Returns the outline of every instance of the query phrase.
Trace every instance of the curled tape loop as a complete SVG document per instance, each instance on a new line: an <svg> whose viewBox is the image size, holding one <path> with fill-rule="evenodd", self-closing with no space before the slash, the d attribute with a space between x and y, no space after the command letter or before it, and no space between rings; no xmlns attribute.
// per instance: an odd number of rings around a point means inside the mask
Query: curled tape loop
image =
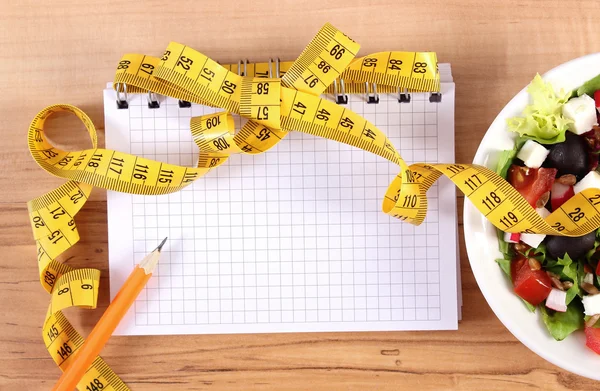
<svg viewBox="0 0 600 391"><path fill-rule="evenodd" d="M348 144L376 154L397 164L401 168L384 195L383 212L398 219L418 225L424 220L427 208L426 192L441 175L447 176L496 227L508 232L527 232L578 237L600 227L600 190L589 189L577 194L544 220L509 183L486 167L469 164L406 164L386 136L370 122L346 107L318 97L324 92L333 92L337 100L351 92L367 93L367 99L377 100L378 93L397 93L400 101L408 100L412 91L439 91L440 84L435 53L419 52L383 52L355 59L360 45L327 23L295 62L275 62L275 79L271 62L250 64L246 61L223 66L197 51L179 43L171 42L161 58L127 53L119 63L114 83L118 104L126 105L127 93L150 93L149 103L159 101L151 94L159 94L179 99L180 105L190 102L222 108L225 112L193 118L190 124L193 139L200 151L196 167L183 167L97 147L96 131L89 117L78 108L68 105L55 105L42 110L32 121L28 134L29 149L37 164L51 174L68 180L61 187L28 203L30 219L37 247L41 284L53 295L44 326L44 340L51 355L63 370L83 340L59 311L69 306L96 307L99 273L91 269L73 270L55 259L80 239L74 219L94 187L136 194L164 194L180 190L227 160L234 153L256 154L268 151L292 131L299 131ZM64 151L50 144L44 135L44 121L59 110L69 112L81 119L89 133L93 148L74 152ZM128 389L99 357L77 387L82 391L91 384L99 382L116 390ZM231 113L240 114L248 120L236 134Z"/></svg>

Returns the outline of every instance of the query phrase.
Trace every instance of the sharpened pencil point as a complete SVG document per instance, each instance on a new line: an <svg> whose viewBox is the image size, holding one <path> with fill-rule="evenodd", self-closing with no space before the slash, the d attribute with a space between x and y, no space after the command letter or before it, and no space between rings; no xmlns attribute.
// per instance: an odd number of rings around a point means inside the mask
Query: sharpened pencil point
<svg viewBox="0 0 600 391"><path fill-rule="evenodd" d="M157 264L160 257L160 252L166 241L167 237L166 236L156 249L149 254L139 263L139 267L144 269L146 274L151 274L155 269Z"/></svg>
<svg viewBox="0 0 600 391"><path fill-rule="evenodd" d="M166 242L168 238L169 237L165 237L163 240L154 251L161 251L162 248Z"/></svg>

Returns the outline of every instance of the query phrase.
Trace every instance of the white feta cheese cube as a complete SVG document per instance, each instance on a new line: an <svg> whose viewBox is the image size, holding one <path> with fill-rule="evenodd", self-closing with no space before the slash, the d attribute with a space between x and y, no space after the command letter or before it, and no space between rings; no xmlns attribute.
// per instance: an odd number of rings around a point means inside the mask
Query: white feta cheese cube
<svg viewBox="0 0 600 391"><path fill-rule="evenodd" d="M566 299L567 293L566 291L562 291L556 288L552 288L552 289L546 301L545 306L559 312L566 312L567 310Z"/></svg>
<svg viewBox="0 0 600 391"><path fill-rule="evenodd" d="M537 248L547 235L543 234L535 234L521 233L521 235L520 240L524 243L528 245L533 248Z"/></svg>
<svg viewBox="0 0 600 391"><path fill-rule="evenodd" d="M551 213L549 210L544 207L540 207L542 208L536 208L536 212L544 219L550 215Z"/></svg>
<svg viewBox="0 0 600 391"><path fill-rule="evenodd" d="M576 194L584 190L589 188L593 188L600 189L600 174L595 171L591 171L581 180L574 185L574 193Z"/></svg>
<svg viewBox="0 0 600 391"><path fill-rule="evenodd" d="M521 148L516 156L518 158L523 161L526 166L530 168L540 168L542 164L548 155L550 151L548 150L540 144L532 140L527 140Z"/></svg>
<svg viewBox="0 0 600 391"><path fill-rule="evenodd" d="M582 299L585 311L585 315L590 316L597 315L595 314L600 314L600 294L596 294L598 295L588 295L583 297L583 299Z"/></svg>
<svg viewBox="0 0 600 391"><path fill-rule="evenodd" d="M585 94L582 96L570 99L567 103L565 103L562 110L562 114L567 118L573 120L573 124L569 125L569 130L574 133L579 135L591 130L594 125L597 125L596 109L594 99Z"/></svg>

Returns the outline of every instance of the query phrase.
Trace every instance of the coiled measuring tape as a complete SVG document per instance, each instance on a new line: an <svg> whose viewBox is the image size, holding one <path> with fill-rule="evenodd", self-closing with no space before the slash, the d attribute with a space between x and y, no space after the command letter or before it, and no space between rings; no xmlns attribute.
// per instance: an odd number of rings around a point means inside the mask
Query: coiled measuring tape
<svg viewBox="0 0 600 391"><path fill-rule="evenodd" d="M60 311L65 308L75 306L95 308L99 283L99 271L92 269L73 270L55 259L80 239L73 218L87 200L93 187L136 194L164 194L177 191L226 161L232 153L256 154L266 152L293 130L346 143L371 152L398 164L400 171L384 195L383 210L386 214L417 225L424 220L427 208L426 192L442 174L450 178L494 225L504 231L541 233L555 235L578 236L600 227L600 190L588 189L578 194L544 220L509 183L486 167L469 164L415 164L408 166L385 135L371 123L352 111L319 97L337 80L345 79L349 86L375 82L389 91L439 91L439 78L435 53L385 52L355 59L360 45L327 23L295 62L278 64L283 77L273 77L269 63L247 64L241 77L240 64L222 65L189 47L172 41L161 58L135 54L125 54L118 65L114 85L119 96L126 93L156 93L187 101L223 108L226 112L193 118L190 125L193 138L200 151L197 167L183 167L97 147L96 131L89 117L78 108L68 105L55 105L42 110L32 121L28 134L29 149L36 162L49 173L68 180L63 186L27 203L37 248L41 283L52 296L43 330L46 348L63 371L84 341ZM58 149L48 142L44 133L44 123L49 116L60 111L72 112L85 124L92 141L92 149L73 152ZM128 389L113 371L98 357L77 387L82 391ZM248 121L236 134L230 112L247 117Z"/></svg>

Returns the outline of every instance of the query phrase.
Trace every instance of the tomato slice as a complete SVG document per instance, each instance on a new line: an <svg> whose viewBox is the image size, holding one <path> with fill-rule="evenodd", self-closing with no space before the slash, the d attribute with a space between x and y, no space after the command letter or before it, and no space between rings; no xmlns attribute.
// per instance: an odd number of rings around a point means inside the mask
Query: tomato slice
<svg viewBox="0 0 600 391"><path fill-rule="evenodd" d="M536 203L543 194L551 190L553 184L558 170L553 168L541 168L537 169L519 166L515 165L511 165L508 172L508 181L527 201L531 206L536 207Z"/></svg>
<svg viewBox="0 0 600 391"><path fill-rule="evenodd" d="M600 354L600 328L588 327L585 328L586 342L586 346L595 352L595 353Z"/></svg>
<svg viewBox="0 0 600 391"><path fill-rule="evenodd" d="M511 274L513 279L514 289L515 293L523 299L535 306L536 306L545 300L549 295L552 289L551 280L545 271L541 270L532 270L527 259L519 257L511 263Z"/></svg>

